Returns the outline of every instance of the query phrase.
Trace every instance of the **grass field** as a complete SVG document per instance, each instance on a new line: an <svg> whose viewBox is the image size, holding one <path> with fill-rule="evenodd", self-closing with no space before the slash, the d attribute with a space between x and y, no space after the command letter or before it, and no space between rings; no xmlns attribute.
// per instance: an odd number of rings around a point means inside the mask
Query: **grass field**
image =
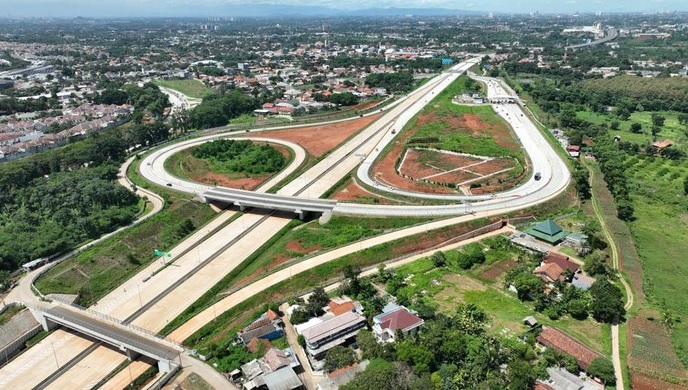
<svg viewBox="0 0 688 390"><path fill-rule="evenodd" d="M465 77L460 77L442 92L424 109L405 126L405 131L415 128L414 139L433 138L438 138L439 142L435 146L440 149L483 156L496 157L508 156L517 158L523 162L525 158L515 137L504 120L496 114L490 106L467 106L454 104L452 100L454 96L467 92Z"/></svg>
<svg viewBox="0 0 688 390"><path fill-rule="evenodd" d="M542 314L535 312L529 304L519 301L513 293L505 290L503 284L494 280L482 280L474 276L480 274L485 268L517 257L520 251L503 248L495 250L490 249L486 253L486 264L474 269L458 272L450 267L435 268L431 259L421 259L395 270L407 280L407 286L400 289L398 294L422 300L446 314L453 315L459 303L472 303L484 309L491 318L490 330L494 335L511 336L523 333L526 329L522 324L523 318L532 315L542 324L558 327L590 347L607 355L611 355L610 332L608 325L597 323L591 319L580 321L567 317L554 321ZM497 239L493 238L481 243L486 247ZM451 253L447 253L447 258L451 258Z"/></svg>
<svg viewBox="0 0 688 390"><path fill-rule="evenodd" d="M597 124L608 124L614 120L620 121L620 126L619 130L609 130L610 135L620 135L622 140L636 143L642 145L646 145L652 143L652 136L650 130L652 126L651 112L634 112L627 121L621 121L617 116L595 113L588 111L577 112L578 118ZM685 144L688 137L686 133L686 126L680 124L678 120L678 114L674 112L656 112L666 118L665 123L657 137L658 140L669 139L680 144ZM629 127L636 122L641 124L643 129L641 133L637 134L630 132Z"/></svg>
<svg viewBox="0 0 688 390"><path fill-rule="evenodd" d="M201 81L193 79L175 80L163 80L159 79L154 81L155 84L161 87L172 89L192 98L203 98L212 93L212 90L204 85Z"/></svg>

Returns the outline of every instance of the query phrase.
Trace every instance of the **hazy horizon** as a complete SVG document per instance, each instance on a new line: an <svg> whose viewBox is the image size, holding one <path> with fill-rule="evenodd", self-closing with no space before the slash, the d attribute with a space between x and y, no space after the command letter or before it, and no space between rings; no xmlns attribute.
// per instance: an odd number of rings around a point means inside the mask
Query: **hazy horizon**
<svg viewBox="0 0 688 390"><path fill-rule="evenodd" d="M279 0L265 1L258 3L234 0L99 0L4 0L3 12L0 17L14 16L19 17L61 17L86 16L90 17L155 16L242 16L241 12L260 13L260 8L266 5L300 7L291 14L301 11L305 14L326 13L327 9L317 9L321 7L331 9L333 13L362 10L373 8L420 8L424 9L441 8L483 13L493 12L498 13L570 13L574 12L589 13L599 12L616 13L624 13L678 11L688 11L688 0L648 0L644 1L602 0L527 0L519 2L508 0L494 0L490 2L437 0L379 0L372 4L366 0L350 0L346 2L331 0Z"/></svg>

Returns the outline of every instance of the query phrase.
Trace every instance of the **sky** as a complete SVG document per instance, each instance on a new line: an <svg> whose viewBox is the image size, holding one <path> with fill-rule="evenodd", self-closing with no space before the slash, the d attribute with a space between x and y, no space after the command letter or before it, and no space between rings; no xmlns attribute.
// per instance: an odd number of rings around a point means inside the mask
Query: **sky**
<svg viewBox="0 0 688 390"><path fill-rule="evenodd" d="M192 12L194 16L202 14L204 9L208 10L210 15L223 16L231 16L233 7L249 5L255 9L257 3L281 4L299 6L316 6L344 10L364 9L373 7L422 8L447 8L473 11L492 12L525 13L538 11L542 13L573 12L644 12L667 11L688 11L688 0L509 0L368 0L253 0L75 0L1 0L0 16L77 16L149 16L158 15L162 16L177 15L186 11Z"/></svg>

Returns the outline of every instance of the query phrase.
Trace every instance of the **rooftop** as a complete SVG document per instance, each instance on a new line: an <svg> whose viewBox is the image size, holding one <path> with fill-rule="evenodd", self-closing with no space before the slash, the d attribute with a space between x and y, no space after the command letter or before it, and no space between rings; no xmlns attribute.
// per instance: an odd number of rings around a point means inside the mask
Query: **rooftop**
<svg viewBox="0 0 688 390"><path fill-rule="evenodd" d="M537 341L546 346L570 355L575 358L581 368L585 370L588 366L595 358L602 357L600 353L593 350L584 345L574 338L560 330L553 327L548 327L543 329L543 330L537 338Z"/></svg>
<svg viewBox="0 0 688 390"><path fill-rule="evenodd" d="M302 334L309 343L314 344L330 336L362 322L365 322L365 318L357 313L351 312L347 312L334 317L321 323L303 330Z"/></svg>
<svg viewBox="0 0 688 390"><path fill-rule="evenodd" d="M392 331L400 330L407 331L423 324L424 320L409 311L405 307L401 307L396 310L375 317L374 321L379 324L381 329L389 329Z"/></svg>

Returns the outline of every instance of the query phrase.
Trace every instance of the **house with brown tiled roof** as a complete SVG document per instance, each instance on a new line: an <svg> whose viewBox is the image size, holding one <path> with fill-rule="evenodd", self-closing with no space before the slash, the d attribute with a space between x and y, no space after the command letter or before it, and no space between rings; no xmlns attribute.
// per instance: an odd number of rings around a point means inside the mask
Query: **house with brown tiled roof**
<svg viewBox="0 0 688 390"><path fill-rule="evenodd" d="M416 313L409 310L403 306L398 306L394 304L389 304L383 308L383 313L373 318L373 333L379 341L388 342L393 342L397 331L401 331L405 335L416 332L420 326L424 324L424 320L416 315Z"/></svg>
<svg viewBox="0 0 688 390"><path fill-rule="evenodd" d="M547 283L552 283L557 281L561 281L564 277L564 271L558 264L554 263L547 264L543 264L535 269L533 273Z"/></svg>
<svg viewBox="0 0 688 390"><path fill-rule="evenodd" d="M575 358L580 368L586 370L589 365L595 358L602 357L600 353L595 351L584 345L573 337L558 329L553 327L545 327L537 338L538 343L545 347L552 348L558 351L569 355Z"/></svg>
<svg viewBox="0 0 688 390"><path fill-rule="evenodd" d="M254 338L272 340L279 338L284 334L283 323L277 314L270 310L267 312L260 316L260 317L237 333L237 337L246 347Z"/></svg>

